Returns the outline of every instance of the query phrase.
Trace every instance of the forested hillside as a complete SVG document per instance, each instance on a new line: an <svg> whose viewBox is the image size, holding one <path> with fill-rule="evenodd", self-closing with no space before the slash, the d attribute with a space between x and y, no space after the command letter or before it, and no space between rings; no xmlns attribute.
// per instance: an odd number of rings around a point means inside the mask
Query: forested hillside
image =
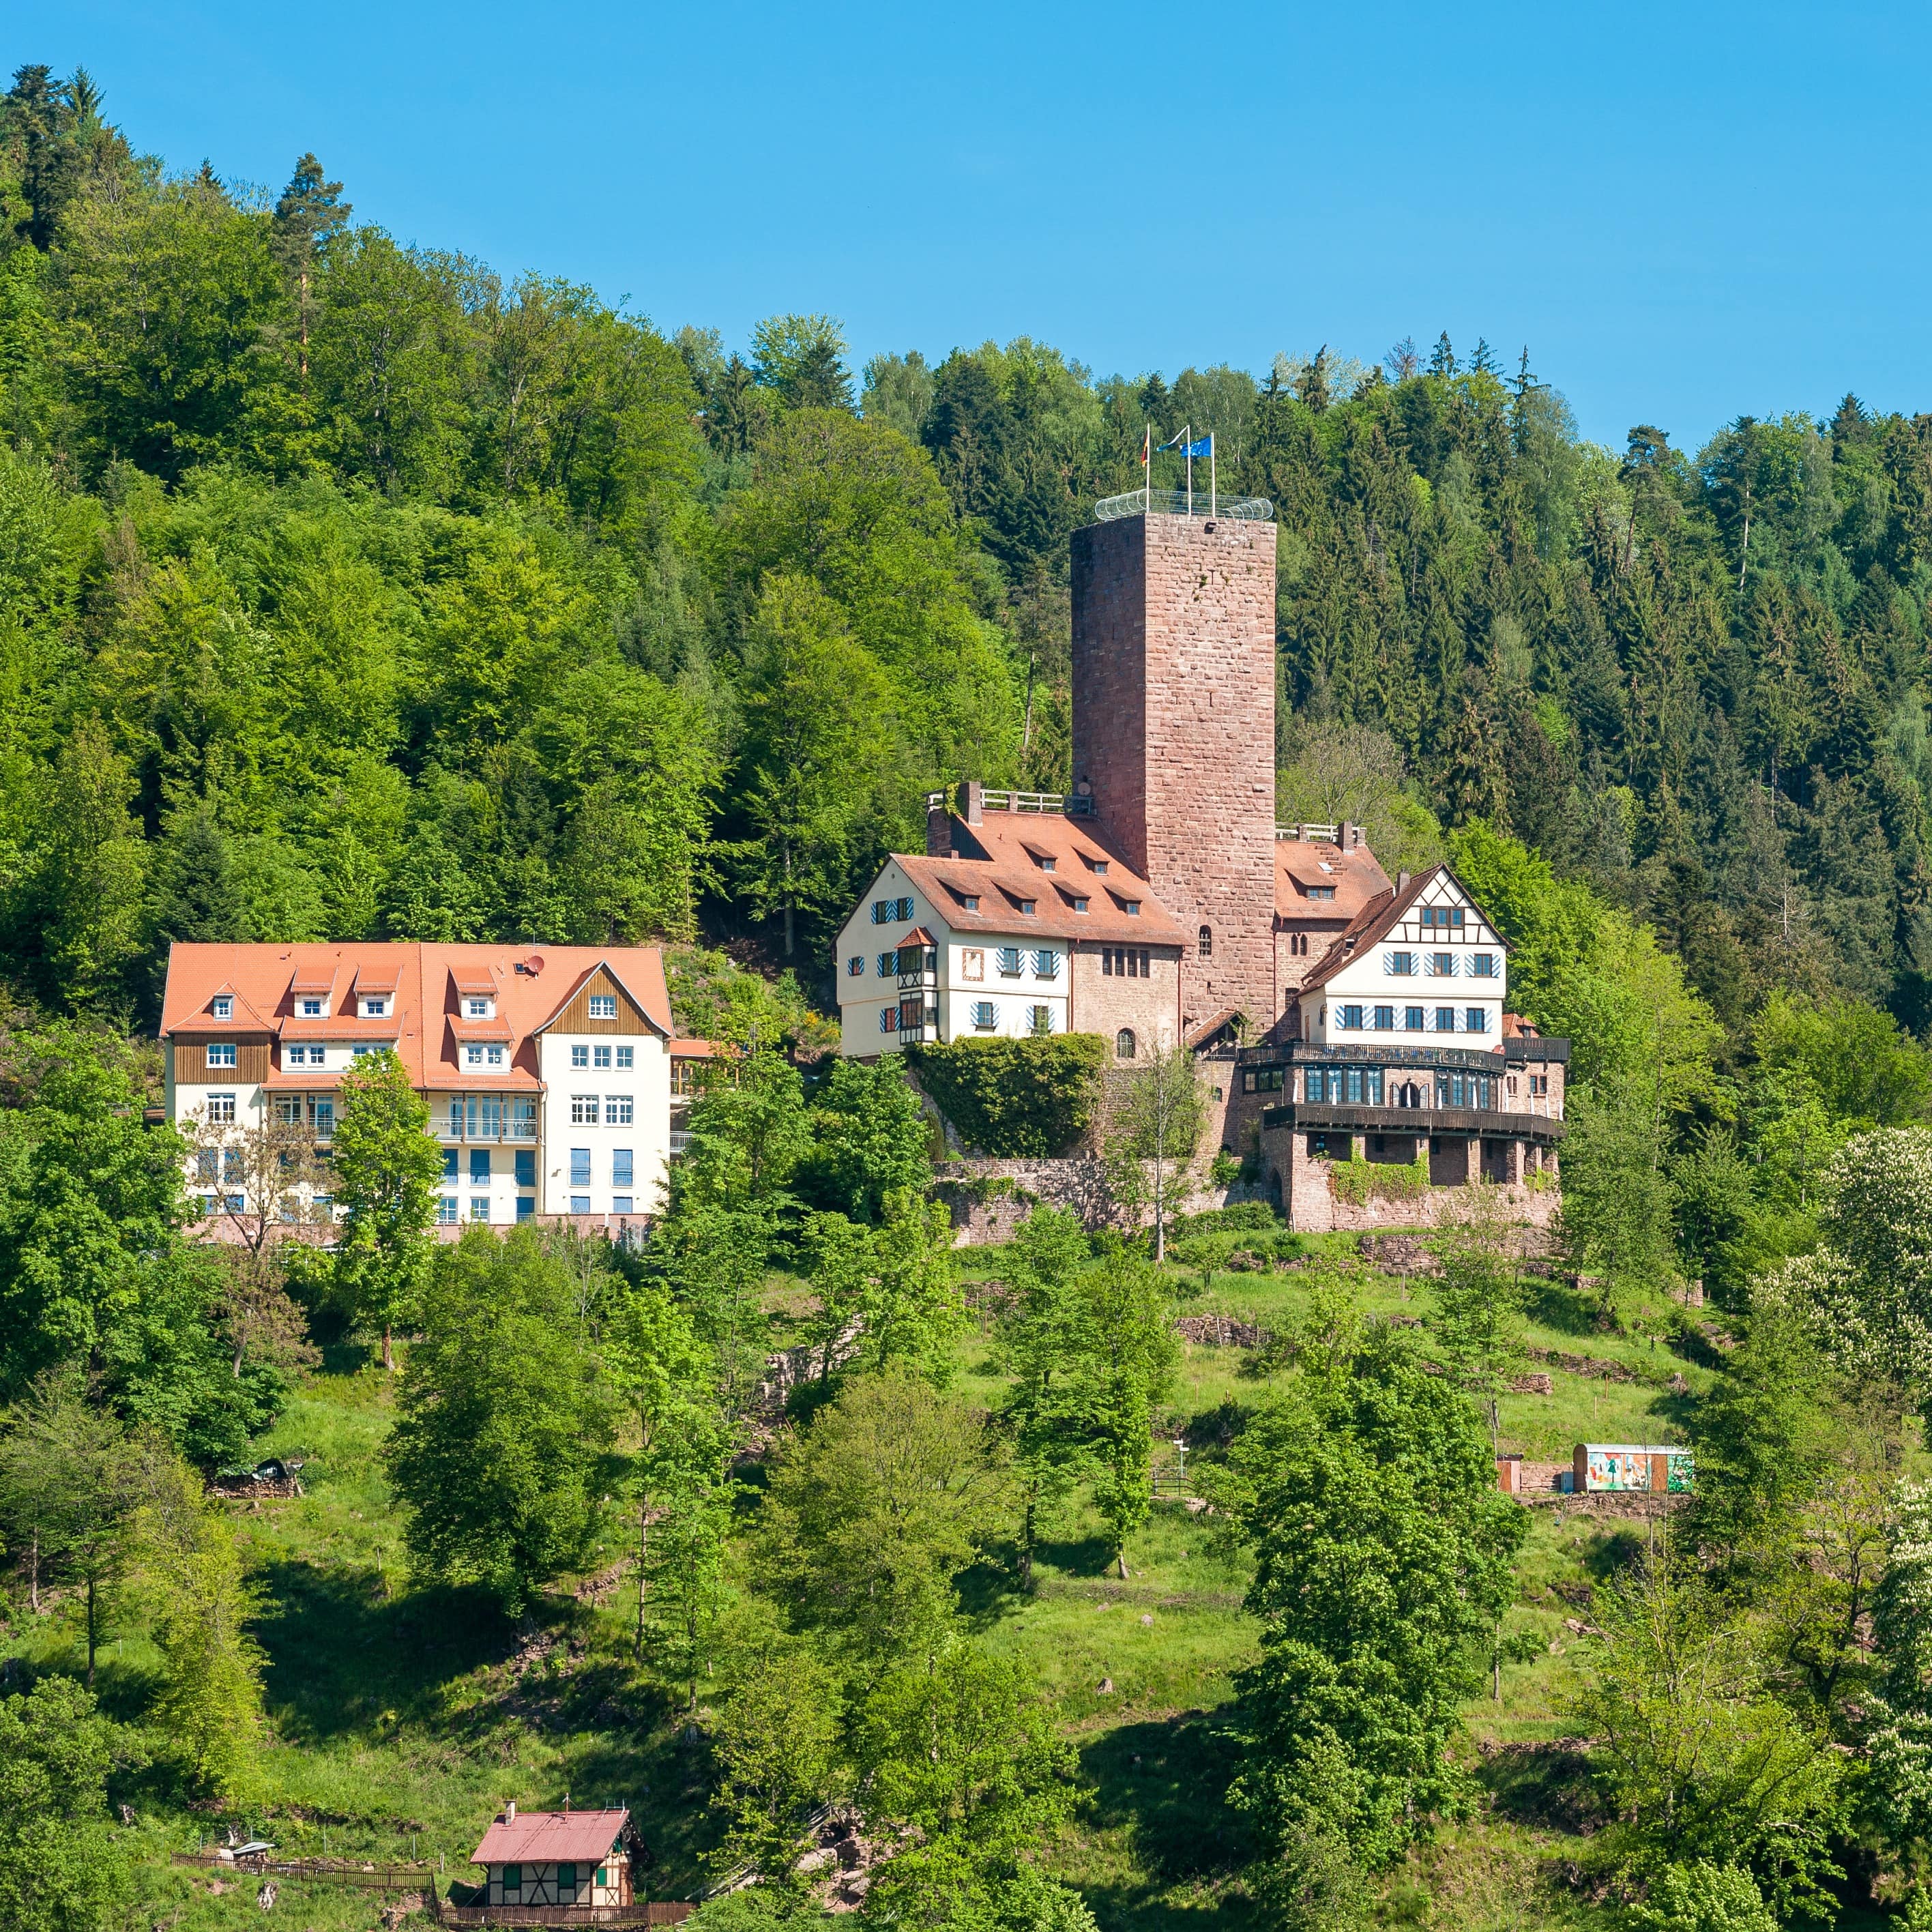
<svg viewBox="0 0 1932 1932"><path fill-rule="evenodd" d="M1580 442L1558 392L1491 354L1398 346L1381 366L1282 357L1264 380L1208 360L1172 379L1104 377L1032 340L875 359L856 377L826 318L777 315L739 352L700 326L673 334L560 280L504 280L460 253L398 244L305 156L278 193L171 172L103 118L94 89L26 68L0 119L0 418L4 421L4 751L0 820L9 977L50 1005L152 1018L157 964L170 937L752 935L808 974L857 879L890 844L915 836L920 793L962 773L1048 788L1066 782L1067 538L1100 494L1137 484L1142 428L1216 431L1222 487L1270 496L1280 518L1284 764L1331 764L1338 727L1364 728L1343 763L1402 786L1444 826L1482 817L1656 922L1734 1027L1774 982L1922 1012L1928 762L1922 688L1932 443L1925 418L1872 418L1848 395L1832 415L1633 430L1625 452Z"/></svg>
<svg viewBox="0 0 1932 1932"><path fill-rule="evenodd" d="M1796 412L1582 440L1550 372L1479 344L1228 365L1107 376L1032 340L850 361L837 321L777 312L748 341L386 233L310 153L266 190L142 154L87 76L23 65L0 105L0 1923L369 1927L363 1876L410 1848L410 1888L446 1886L496 1805L633 1802L656 1859L647 1882L721 1932L821 1923L821 1906L934 1932L1379 1925L1724 1932L1932 1922L1932 1532L1922 1416L1932 1374L1932 422L1806 397ZM1214 434L1220 490L1268 496L1279 518L1281 815L1362 821L1390 870L1448 856L1509 941L1512 1002L1572 1048L1556 1249L1527 1256L1485 1188L1400 1252L1297 1235L1242 1198L1147 1240L1134 1120L1193 1105L1195 1072L1172 1055L1089 1083L1080 1042L1006 1042L1030 1070L982 1123L1105 1118L1104 1227L1048 1210L962 1261L948 1209L999 1185L936 1178L931 1124L899 1068L825 1059L830 937L883 852L920 838L925 792L962 776L1054 790L1069 782L1069 538L1102 496L1137 486L1145 430ZM291 1123L196 1146L142 1118L170 942L381 938L666 943L680 1023L734 1049L693 1102L668 1204L640 1246L527 1227L436 1244L428 1114L386 1054L345 1075L319 1214L315 1149ZM1498 1454L1556 1465L1586 1438L1692 1447L1690 1496L1510 1499ZM172 1857L258 1827L313 1864L276 1900ZM188 1161L232 1186L230 1152L272 1213L212 1244L183 1193ZM1196 1170L1233 1186L1246 1150L1200 1147Z"/></svg>

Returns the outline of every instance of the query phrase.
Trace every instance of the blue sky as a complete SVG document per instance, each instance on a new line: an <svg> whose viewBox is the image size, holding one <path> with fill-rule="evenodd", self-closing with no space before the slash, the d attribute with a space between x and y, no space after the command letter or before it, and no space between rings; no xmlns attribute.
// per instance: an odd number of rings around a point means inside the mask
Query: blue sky
<svg viewBox="0 0 1932 1932"><path fill-rule="evenodd" d="M1275 352L1330 348L1372 361L1401 336L1519 353L1570 398L1585 433L1620 447L1629 424L1649 421L1691 447L1738 412L1828 412L1848 387L1878 408L1932 409L1930 119L1916 100L1932 50L1932 9L1847 6L1228 8L981 4L970 8L467 4L14 0L8 62L86 65L138 148L277 188L312 147L368 218L409 239L589 283L668 328L696 321L741 345L758 317L778 310L824 310L843 318L855 356L1034 334L1106 374L1228 361L1264 373Z"/></svg>

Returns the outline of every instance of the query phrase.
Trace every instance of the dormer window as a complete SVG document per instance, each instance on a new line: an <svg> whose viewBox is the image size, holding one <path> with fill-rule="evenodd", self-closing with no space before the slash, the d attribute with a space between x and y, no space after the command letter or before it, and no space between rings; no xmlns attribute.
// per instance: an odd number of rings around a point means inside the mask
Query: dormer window
<svg viewBox="0 0 1932 1932"><path fill-rule="evenodd" d="M492 999L488 996L469 995L464 998L464 1017L472 1019L488 1019L491 1016Z"/></svg>
<svg viewBox="0 0 1932 1932"><path fill-rule="evenodd" d="M593 994L588 998L588 1016L593 1019L615 1019L616 1016L616 1000L614 994Z"/></svg>
<svg viewBox="0 0 1932 1932"><path fill-rule="evenodd" d="M211 1000L211 1016L220 1020L232 1018L233 1003L231 995L218 994Z"/></svg>
<svg viewBox="0 0 1932 1932"><path fill-rule="evenodd" d="M364 996L361 1002L361 1014L363 1018L387 1017L388 1010L388 1003L386 996Z"/></svg>
<svg viewBox="0 0 1932 1932"><path fill-rule="evenodd" d="M1036 901L1028 898L1018 901L1018 909L1023 916L1034 916L1036 911Z"/></svg>
<svg viewBox="0 0 1932 1932"><path fill-rule="evenodd" d="M324 1000L322 997L304 995L296 1002L298 1016L310 1018L319 1018L324 1016Z"/></svg>
<svg viewBox="0 0 1932 1932"><path fill-rule="evenodd" d="M1052 873L1057 870L1057 860L1054 856L1035 851L1028 848L1030 856L1037 867L1045 872Z"/></svg>
<svg viewBox="0 0 1932 1932"><path fill-rule="evenodd" d="M1105 876L1108 872L1109 863L1106 860L1083 854L1082 857L1090 870L1096 875Z"/></svg>
<svg viewBox="0 0 1932 1932"><path fill-rule="evenodd" d="M1088 896L1080 896L1073 897L1071 902L1072 910L1078 914L1084 914L1088 911L1090 902Z"/></svg>
<svg viewBox="0 0 1932 1932"><path fill-rule="evenodd" d="M1138 917L1141 914L1141 902L1137 900L1122 900L1119 902L1124 914L1130 917Z"/></svg>

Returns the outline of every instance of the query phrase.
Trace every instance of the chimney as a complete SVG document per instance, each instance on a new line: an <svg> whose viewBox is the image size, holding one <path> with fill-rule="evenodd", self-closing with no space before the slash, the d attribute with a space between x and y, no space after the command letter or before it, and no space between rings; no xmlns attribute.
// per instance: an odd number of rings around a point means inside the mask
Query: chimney
<svg viewBox="0 0 1932 1932"><path fill-rule="evenodd" d="M1396 890L1398 895L1406 892L1410 885L1412 874L1406 870L1398 872Z"/></svg>
<svg viewBox="0 0 1932 1932"><path fill-rule="evenodd" d="M518 1807L513 1800L506 1804L504 1816L505 1822L514 1822Z"/></svg>
<svg viewBox="0 0 1932 1932"><path fill-rule="evenodd" d="M1358 849L1363 843L1363 832L1360 824L1348 821L1342 821L1337 828L1339 846L1345 854Z"/></svg>
<svg viewBox="0 0 1932 1932"><path fill-rule="evenodd" d="M951 815L945 793L942 791L928 795L926 835L926 851L928 857L942 858L952 856Z"/></svg>
<svg viewBox="0 0 1932 1932"><path fill-rule="evenodd" d="M968 826L978 826L983 822L984 804L984 787L980 781L962 778L958 787L958 814Z"/></svg>

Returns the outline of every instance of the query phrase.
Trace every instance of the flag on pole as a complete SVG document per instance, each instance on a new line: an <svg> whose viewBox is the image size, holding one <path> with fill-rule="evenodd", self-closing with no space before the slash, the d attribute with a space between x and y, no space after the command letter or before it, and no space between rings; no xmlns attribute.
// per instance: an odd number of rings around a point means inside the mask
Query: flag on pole
<svg viewBox="0 0 1932 1932"><path fill-rule="evenodd" d="M1181 450L1184 454L1186 453L1184 446L1191 432L1186 428L1166 442L1158 446L1159 452L1164 452L1172 450Z"/></svg>
<svg viewBox="0 0 1932 1932"><path fill-rule="evenodd" d="M1180 453L1188 458L1207 458L1213 454L1213 436L1211 431L1207 436L1186 444L1182 448Z"/></svg>
<svg viewBox="0 0 1932 1932"><path fill-rule="evenodd" d="M1150 463L1150 455L1152 452L1150 424L1144 429L1143 447L1141 458L1144 468Z"/></svg>

